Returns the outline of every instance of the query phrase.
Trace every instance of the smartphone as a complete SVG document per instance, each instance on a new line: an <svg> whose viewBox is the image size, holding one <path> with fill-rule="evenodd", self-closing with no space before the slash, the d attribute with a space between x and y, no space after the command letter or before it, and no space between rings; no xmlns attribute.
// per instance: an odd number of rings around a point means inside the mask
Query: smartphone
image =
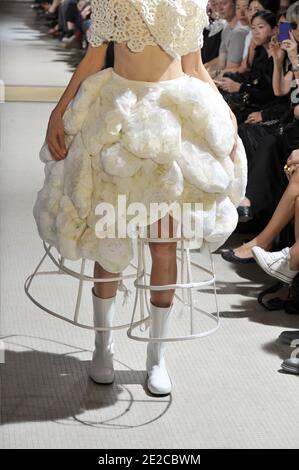
<svg viewBox="0 0 299 470"><path fill-rule="evenodd" d="M279 25L278 42L281 42L287 39L290 39L289 31L291 30L291 23L289 22L280 22Z"/></svg>

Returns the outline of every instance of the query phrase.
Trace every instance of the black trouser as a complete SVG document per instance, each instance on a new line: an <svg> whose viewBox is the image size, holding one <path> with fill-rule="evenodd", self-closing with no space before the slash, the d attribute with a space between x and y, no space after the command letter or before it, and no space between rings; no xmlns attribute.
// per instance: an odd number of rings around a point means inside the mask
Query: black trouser
<svg viewBox="0 0 299 470"><path fill-rule="evenodd" d="M71 23L76 23L77 18L78 14L78 10L77 5L78 1L76 0L70 0L67 5L65 16L66 16L66 21L73 22Z"/></svg>
<svg viewBox="0 0 299 470"><path fill-rule="evenodd" d="M243 142L245 148L248 164L248 181L246 191L246 195L251 202L253 212L254 216L263 211L267 211L272 215L288 184L288 180L283 170L286 160L289 156L288 151L283 144L283 137L277 133L277 128L258 125L259 124L241 124L239 127L239 134Z"/></svg>

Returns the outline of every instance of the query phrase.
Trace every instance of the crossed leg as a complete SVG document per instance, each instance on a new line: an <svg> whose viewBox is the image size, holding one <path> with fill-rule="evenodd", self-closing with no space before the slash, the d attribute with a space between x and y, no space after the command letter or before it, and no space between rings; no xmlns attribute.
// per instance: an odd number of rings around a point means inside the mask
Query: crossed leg
<svg viewBox="0 0 299 470"><path fill-rule="evenodd" d="M254 238L247 243L233 250L235 255L241 258L246 258L252 256L251 249L254 246L258 246L266 250L270 248L274 240L279 234L283 228L287 225L294 216L295 212L295 208L298 204L299 190L299 172L297 169L292 176L287 188L284 193L272 217L266 227ZM297 227L297 231L299 232L299 227Z"/></svg>

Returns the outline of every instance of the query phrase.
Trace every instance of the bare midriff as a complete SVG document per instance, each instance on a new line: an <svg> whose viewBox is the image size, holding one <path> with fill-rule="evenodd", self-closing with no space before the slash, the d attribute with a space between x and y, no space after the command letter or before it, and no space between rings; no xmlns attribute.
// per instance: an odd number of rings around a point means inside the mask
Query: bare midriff
<svg viewBox="0 0 299 470"><path fill-rule="evenodd" d="M115 57L113 70L119 75L130 80L146 81L151 82L155 82L174 79L184 75L180 59L174 59L160 48L160 46L145 46L142 52L132 52L125 43L118 43L114 42L114 55Z"/></svg>

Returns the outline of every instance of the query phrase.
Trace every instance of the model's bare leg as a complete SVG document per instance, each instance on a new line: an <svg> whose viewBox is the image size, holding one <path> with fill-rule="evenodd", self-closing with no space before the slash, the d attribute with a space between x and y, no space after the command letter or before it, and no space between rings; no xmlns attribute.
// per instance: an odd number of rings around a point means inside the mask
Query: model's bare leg
<svg viewBox="0 0 299 470"><path fill-rule="evenodd" d="M94 291L96 296L105 299L115 297L118 285L118 281L112 281L110 282L94 282ZM119 277L121 273L111 273L105 270L99 263L95 262L94 267L94 278L103 278L107 279L112 278Z"/></svg>
<svg viewBox="0 0 299 470"><path fill-rule="evenodd" d="M155 242L151 242L149 246L152 259L152 265L150 281L151 285L159 286L171 284L175 284L177 279L176 242L167 242L163 243ZM174 295L174 289L167 290L157 291L151 290L151 303L158 307L168 307L172 304ZM173 238L173 221L172 217L169 217L169 238ZM159 221L157 234L159 238L163 237L161 230L161 221Z"/></svg>
<svg viewBox="0 0 299 470"><path fill-rule="evenodd" d="M252 257L251 247L258 246L266 250L270 248L274 239L278 236L281 231L290 221L294 215L296 198L299 194L299 172L295 172L290 181L288 186L283 195L271 219L263 231L249 242L235 249L234 250L235 255L241 258Z"/></svg>

